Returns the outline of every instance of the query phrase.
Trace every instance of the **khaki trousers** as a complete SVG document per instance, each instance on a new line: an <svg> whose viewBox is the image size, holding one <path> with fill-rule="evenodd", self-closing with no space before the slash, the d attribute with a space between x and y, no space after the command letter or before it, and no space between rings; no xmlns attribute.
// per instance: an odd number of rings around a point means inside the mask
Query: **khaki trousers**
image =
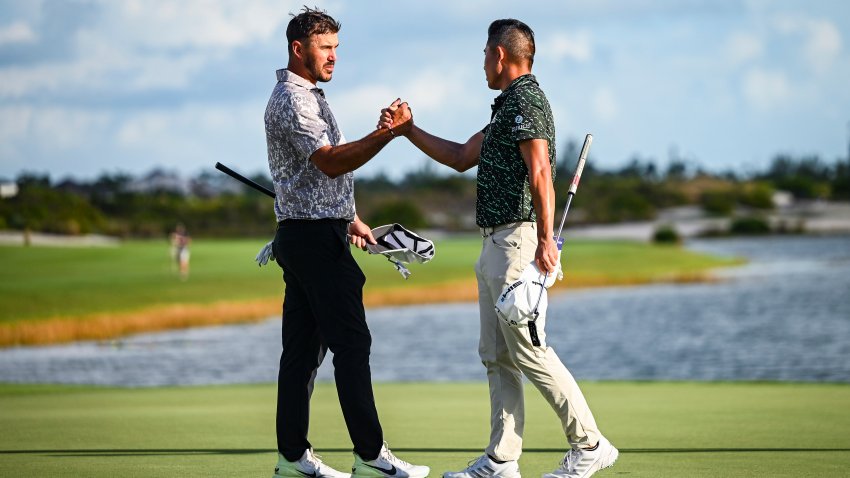
<svg viewBox="0 0 850 478"><path fill-rule="evenodd" d="M487 371L491 405L491 434L486 453L501 461L516 460L521 456L524 421L523 374L537 388L558 416L568 443L573 447L594 446L600 436L593 416L584 397L575 380L545 339L545 317L540 317L536 323L541 346L532 345L527 327L519 328L510 327L498 318L493 306L505 285L518 279L522 271L534 258L537 246L536 223L526 222L496 231L484 237L482 251L476 266L479 292L480 324L479 355Z"/></svg>

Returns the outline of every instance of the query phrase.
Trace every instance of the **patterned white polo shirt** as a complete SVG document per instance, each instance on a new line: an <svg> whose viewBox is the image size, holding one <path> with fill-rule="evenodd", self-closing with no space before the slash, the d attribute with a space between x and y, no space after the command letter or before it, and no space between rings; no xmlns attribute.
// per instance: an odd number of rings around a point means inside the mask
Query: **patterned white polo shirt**
<svg viewBox="0 0 850 478"><path fill-rule="evenodd" d="M278 82L271 95L265 114L265 125L269 166L276 194L275 213L278 221L289 219L315 219L332 218L353 220L355 213L353 186L353 173L347 173L333 179L323 173L309 158L318 149L327 145L337 146L346 142L325 99L323 91L305 79L285 69L277 70Z"/></svg>

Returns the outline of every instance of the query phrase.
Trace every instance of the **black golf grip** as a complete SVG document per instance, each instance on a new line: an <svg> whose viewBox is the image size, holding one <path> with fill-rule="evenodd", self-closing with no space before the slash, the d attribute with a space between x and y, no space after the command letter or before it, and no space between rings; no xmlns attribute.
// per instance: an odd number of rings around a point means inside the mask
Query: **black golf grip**
<svg viewBox="0 0 850 478"><path fill-rule="evenodd" d="M236 172L224 165L219 162L215 163L215 168L221 171L235 179L267 195L275 199L275 193L271 190L247 178Z"/></svg>

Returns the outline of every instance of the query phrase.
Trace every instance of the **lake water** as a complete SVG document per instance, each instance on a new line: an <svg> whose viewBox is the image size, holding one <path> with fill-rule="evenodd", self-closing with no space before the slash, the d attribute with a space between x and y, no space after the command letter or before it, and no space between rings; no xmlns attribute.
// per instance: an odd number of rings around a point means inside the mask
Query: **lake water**
<svg viewBox="0 0 850 478"><path fill-rule="evenodd" d="M745 257L751 262L745 266L717 271L718 283L605 288L564 292L550 297L547 339L578 380L754 380L850 382L850 236L699 240L687 244L692 249L718 255ZM280 318L273 318L263 323L202 328L138 335L110 342L83 342L58 346L0 349L0 382L97 384L124 386L147 386L275 382L280 350ZM368 309L367 316L373 335L372 370L374 381L485 381L485 373L477 355L478 323L476 303L461 303ZM333 380L330 356L319 370L319 380Z"/></svg>

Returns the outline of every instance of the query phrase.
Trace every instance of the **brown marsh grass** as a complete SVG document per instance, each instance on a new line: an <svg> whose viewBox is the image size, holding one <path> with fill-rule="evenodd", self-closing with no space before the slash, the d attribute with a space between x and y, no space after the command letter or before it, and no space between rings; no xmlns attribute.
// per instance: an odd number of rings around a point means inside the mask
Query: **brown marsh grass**
<svg viewBox="0 0 850 478"><path fill-rule="evenodd" d="M281 314L281 298L274 298L245 301L224 301L205 304L189 304L161 305L128 312L112 313L102 313L73 317L52 317L43 319L0 324L0 346L41 345L86 340L106 340L131 334L192 327L260 321ZM371 307L452 302L468 302L477 300L477 286L474 279L413 288L386 288L364 291L364 306ZM635 278L585 274L578 276L568 276L564 281L556 282L554 289L579 288L646 284L652 282L690 283L712 281L711 276L705 273L674 274L661 280L642 277Z"/></svg>

